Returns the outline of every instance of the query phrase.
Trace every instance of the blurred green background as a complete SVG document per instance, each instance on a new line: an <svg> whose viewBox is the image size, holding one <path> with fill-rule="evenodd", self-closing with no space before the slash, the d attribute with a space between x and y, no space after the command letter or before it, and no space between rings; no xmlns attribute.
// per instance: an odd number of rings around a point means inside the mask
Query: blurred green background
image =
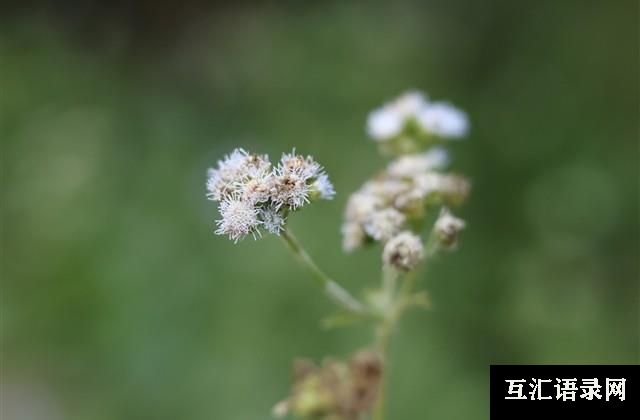
<svg viewBox="0 0 640 420"><path fill-rule="evenodd" d="M433 310L411 312L402 323L392 345L389 412L392 419L488 418L488 367L490 363L639 363L638 3L634 1L510 1L338 2L123 2L93 1L41 2L25 0L0 7L0 135L2 162L2 407L7 419L268 419L271 406L288 393L291 361L295 356L345 356L370 342L370 331L356 328L322 332L318 320L332 310L274 236L234 244L212 233L216 206L204 198L205 169L237 145L276 157L295 146L324 163L338 191L336 200L311 206L291 219L292 226L318 262L354 292L379 281L379 248L346 256L340 249L339 227L347 196L385 163L363 132L367 112L410 87L420 89L437 99L447 99L469 112L473 127L469 140L452 144L453 169L473 179L472 199L460 213L469 222L458 253L438 259L421 281L432 295Z"/></svg>

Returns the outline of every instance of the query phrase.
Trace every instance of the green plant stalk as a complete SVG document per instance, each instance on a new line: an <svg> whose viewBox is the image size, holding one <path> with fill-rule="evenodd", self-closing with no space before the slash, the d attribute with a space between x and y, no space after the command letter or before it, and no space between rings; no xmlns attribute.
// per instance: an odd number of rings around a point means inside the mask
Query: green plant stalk
<svg viewBox="0 0 640 420"><path fill-rule="evenodd" d="M383 289L385 292L387 305L384 311L384 315L380 321L376 329L376 346L382 360L384 368L376 401L373 412L373 420L384 420L385 408L385 398L386 382L388 375L389 368L388 357L388 351L390 339L397 324L403 313L407 308L407 302L413 292L416 275L415 271L410 273L403 278L400 290L396 294L396 289L398 273L385 267L383 277Z"/></svg>
<svg viewBox="0 0 640 420"><path fill-rule="evenodd" d="M325 294L337 305L344 310L356 314L365 314L366 310L364 306L346 290L322 271L300 244L290 230L285 229L280 236L300 262L312 273L315 281Z"/></svg>

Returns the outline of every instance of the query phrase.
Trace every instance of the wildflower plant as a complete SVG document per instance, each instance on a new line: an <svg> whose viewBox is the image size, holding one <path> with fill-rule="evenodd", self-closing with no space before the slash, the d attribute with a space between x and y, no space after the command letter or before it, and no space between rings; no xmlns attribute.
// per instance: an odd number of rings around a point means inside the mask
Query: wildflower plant
<svg viewBox="0 0 640 420"><path fill-rule="evenodd" d="M430 101L421 92L411 91L369 113L366 126L367 132L383 154L394 156L386 168L363 184L348 200L341 229L343 248L347 253L380 243L382 281L378 288L357 298L322 271L291 232L286 220L294 213L317 200L332 200L335 190L322 166L312 157L291 152L283 154L278 163L272 164L267 155L253 154L237 148L208 171L207 198L218 203L220 216L215 232L236 242L248 236L258 239L265 233L280 236L291 251L309 270L321 290L338 306L339 312L324 321L328 327L364 323L374 326L374 345L359 351L348 361L327 359L319 366L305 359L294 362L294 382L290 395L274 407L273 414L279 417L292 415L296 418L334 420L383 419L385 410L384 385L388 364L389 341L398 322L407 309L418 306L428 307L426 292L415 290L419 269L441 251L456 250L460 233L465 227L465 222L452 214L451 209L463 203L469 194L470 183L464 176L443 172L449 163L448 153L443 146L446 142L464 137L470 128L466 114L448 103Z"/></svg>

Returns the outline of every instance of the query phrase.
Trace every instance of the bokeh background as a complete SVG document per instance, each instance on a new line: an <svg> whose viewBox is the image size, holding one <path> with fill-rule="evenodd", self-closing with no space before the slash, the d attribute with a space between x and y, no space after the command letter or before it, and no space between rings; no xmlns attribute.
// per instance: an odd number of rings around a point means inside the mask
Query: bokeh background
<svg viewBox="0 0 640 420"><path fill-rule="evenodd" d="M335 201L310 206L290 220L298 236L326 269L354 292L379 281L379 248L346 256L340 249L339 223L348 194L386 163L363 133L367 111L409 88L423 89L433 98L450 100L470 113L473 128L469 140L452 144L453 168L473 178L471 202L459 213L469 222L459 252L434 262L421 284L430 291L434 309L409 313L393 340L390 386L390 419L488 418L488 367L490 363L639 363L638 3L634 1L448 1L288 2L27 1L3 2L0 21L0 134L2 165L2 407L4 419L268 419L271 406L288 393L291 360L296 356L345 356L370 342L370 332L361 328L321 331L318 320L332 310L274 236L237 244L212 234L216 206L204 198L205 169L237 145L274 156L295 146L324 163L339 192Z"/></svg>

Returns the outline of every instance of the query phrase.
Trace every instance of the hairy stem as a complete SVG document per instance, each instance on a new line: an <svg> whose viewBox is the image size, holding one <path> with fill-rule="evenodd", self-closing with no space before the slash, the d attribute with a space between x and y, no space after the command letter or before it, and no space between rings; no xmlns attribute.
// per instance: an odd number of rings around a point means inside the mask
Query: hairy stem
<svg viewBox="0 0 640 420"><path fill-rule="evenodd" d="M314 261L297 240L290 230L285 229L280 236L301 263L313 274L314 278L318 285L331 300L340 307L348 312L361 314L365 314L365 307L345 289L323 272Z"/></svg>

